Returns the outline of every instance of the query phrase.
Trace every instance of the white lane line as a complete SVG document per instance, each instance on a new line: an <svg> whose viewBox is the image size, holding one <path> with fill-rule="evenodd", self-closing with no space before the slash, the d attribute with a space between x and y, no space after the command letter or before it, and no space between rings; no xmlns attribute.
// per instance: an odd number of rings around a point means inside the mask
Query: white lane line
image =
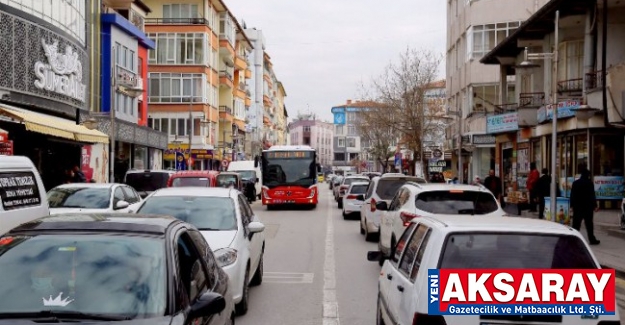
<svg viewBox="0 0 625 325"><path fill-rule="evenodd" d="M327 204L326 229L325 249L324 268L323 306L323 312L322 325L340 325L339 309L338 302L336 298L336 277L335 266L334 243L334 230L332 214L332 204Z"/></svg>

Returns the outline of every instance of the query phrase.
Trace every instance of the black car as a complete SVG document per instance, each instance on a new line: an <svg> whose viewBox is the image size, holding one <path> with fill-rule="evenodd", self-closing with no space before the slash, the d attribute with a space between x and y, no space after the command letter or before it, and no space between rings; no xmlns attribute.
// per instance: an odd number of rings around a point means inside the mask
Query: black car
<svg viewBox="0 0 625 325"><path fill-rule="evenodd" d="M21 225L0 237L0 297L0 324L61 323L65 322L98 324L118 320L123 324L234 324L234 305L226 273L219 267L208 245L195 227L171 217L120 213L116 214L70 214L47 217Z"/></svg>

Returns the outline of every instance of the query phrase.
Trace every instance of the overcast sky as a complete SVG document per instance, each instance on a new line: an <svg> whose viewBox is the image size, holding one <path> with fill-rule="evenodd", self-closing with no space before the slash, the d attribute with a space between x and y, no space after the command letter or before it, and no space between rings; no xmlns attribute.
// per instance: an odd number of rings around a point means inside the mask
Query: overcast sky
<svg viewBox="0 0 625 325"><path fill-rule="evenodd" d="M272 59L276 76L284 85L287 95L285 103L290 117L310 111L316 113L319 118L332 120L331 107L344 104L347 99L356 99L361 81L368 82L374 75L379 75L391 60L395 60L406 47L427 48L444 54L446 29L445 0L405 0L383 1L361 0L322 0L312 1L290 0L226 0L226 4L239 21L244 21L249 29L254 27L263 31L266 42L266 50ZM443 64L439 75L444 76Z"/></svg>

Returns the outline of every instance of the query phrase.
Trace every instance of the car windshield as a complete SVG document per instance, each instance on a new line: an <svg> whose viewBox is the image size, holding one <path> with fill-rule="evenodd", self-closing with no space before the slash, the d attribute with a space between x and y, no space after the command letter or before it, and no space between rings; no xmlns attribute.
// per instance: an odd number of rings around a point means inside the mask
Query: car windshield
<svg viewBox="0 0 625 325"><path fill-rule="evenodd" d="M415 178L411 178L406 177L402 178L383 178L379 179L378 184L376 190L376 194L383 200L391 200L394 196L399 188L407 182L410 181L418 182L423 179Z"/></svg>
<svg viewBox="0 0 625 325"><path fill-rule="evenodd" d="M272 158L270 159L266 159L266 164L263 168L263 185L270 187L285 185L308 187L314 184L316 180L316 170L314 160L307 158L302 159L300 158L294 159L296 158Z"/></svg>
<svg viewBox="0 0 625 325"><path fill-rule="evenodd" d="M216 177L217 186L220 187L224 187L235 186L236 188L238 181L236 175L228 174L221 174Z"/></svg>
<svg viewBox="0 0 625 325"><path fill-rule="evenodd" d="M247 171L235 171L240 174L241 178L245 180L250 180L255 178L256 176L256 172L254 171L249 171L245 170Z"/></svg>
<svg viewBox="0 0 625 325"><path fill-rule="evenodd" d="M350 192L352 194L365 194L368 188L368 184L358 184L352 186Z"/></svg>
<svg viewBox="0 0 625 325"><path fill-rule="evenodd" d="M439 268L466 269L478 268L485 269L517 268L524 269L593 269L598 268L582 240L575 236L521 233L488 233L476 232L474 233L452 233L447 236L444 252L441 258Z"/></svg>
<svg viewBox="0 0 625 325"><path fill-rule="evenodd" d="M415 206L419 210L434 214L451 214L456 215L460 214L481 215L492 213L498 210L498 206L496 201L492 194L484 192L472 191L455 191L443 190L441 191L428 191L420 193L416 198Z"/></svg>
<svg viewBox="0 0 625 325"><path fill-rule="evenodd" d="M212 197L190 196L152 196L146 200L136 213L149 214L169 215L188 223L192 224L200 230L237 230L237 223L234 204L232 199L228 197Z"/></svg>
<svg viewBox="0 0 625 325"><path fill-rule="evenodd" d="M124 183L134 188L137 192L155 191L159 189L167 187L167 183L171 174L164 172L140 172L136 173L127 173Z"/></svg>
<svg viewBox="0 0 625 325"><path fill-rule="evenodd" d="M47 193L47 196L50 208L72 208L95 209L105 209L109 208L110 202L111 189L107 187L96 188L92 187L83 187L78 186L74 187L58 187L51 190Z"/></svg>
<svg viewBox="0 0 625 325"><path fill-rule="evenodd" d="M367 183L371 181L367 178L346 178L343 183L343 185L347 185L348 186L355 182L365 182Z"/></svg>
<svg viewBox="0 0 625 325"><path fill-rule="evenodd" d="M156 238L136 236L72 235L0 236L0 268L2 272L0 279L0 296L5 298L0 300L0 318L3 313L34 313L44 311L73 312L134 318L147 318L164 315L166 307L167 287L165 255L163 241Z"/></svg>
<svg viewBox="0 0 625 325"><path fill-rule="evenodd" d="M172 180L172 187L209 187L209 179L205 177L177 177Z"/></svg>

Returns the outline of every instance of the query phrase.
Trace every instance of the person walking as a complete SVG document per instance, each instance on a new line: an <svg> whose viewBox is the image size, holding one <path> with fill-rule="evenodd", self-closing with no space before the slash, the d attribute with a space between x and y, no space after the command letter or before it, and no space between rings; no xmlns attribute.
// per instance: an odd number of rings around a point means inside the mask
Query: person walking
<svg viewBox="0 0 625 325"><path fill-rule="evenodd" d="M536 198L538 202L538 207L539 219L544 219L545 201L545 197L549 197L550 195L551 176L547 168L542 168L542 176L538 179L534 185L534 190ZM558 196L558 194L555 195Z"/></svg>
<svg viewBox="0 0 625 325"><path fill-rule="evenodd" d="M501 205L502 201L502 187L501 180L499 177L495 176L495 172L492 168L489 172L489 176L487 176L484 180L484 186L491 191L491 192L500 203Z"/></svg>
<svg viewBox="0 0 625 325"><path fill-rule="evenodd" d="M527 183L527 188L529 192L529 202L530 206L529 211L532 212L536 212L537 197L536 188L536 184L540 176L538 171L536 167L536 163L531 161L530 166L530 172L528 176Z"/></svg>
<svg viewBox="0 0 625 325"><path fill-rule="evenodd" d="M86 183L87 181L85 176L78 165L75 165L73 168L72 173L73 171L73 182L76 183Z"/></svg>
<svg viewBox="0 0 625 325"><path fill-rule="evenodd" d="M595 194L594 184L590 177L590 171L585 168L581 170L581 177L573 182L570 195L570 204L573 210L573 228L579 231L583 219L587 234L589 244L593 245L597 245L601 242L594 237L594 225L593 221L594 213L599 210Z"/></svg>

